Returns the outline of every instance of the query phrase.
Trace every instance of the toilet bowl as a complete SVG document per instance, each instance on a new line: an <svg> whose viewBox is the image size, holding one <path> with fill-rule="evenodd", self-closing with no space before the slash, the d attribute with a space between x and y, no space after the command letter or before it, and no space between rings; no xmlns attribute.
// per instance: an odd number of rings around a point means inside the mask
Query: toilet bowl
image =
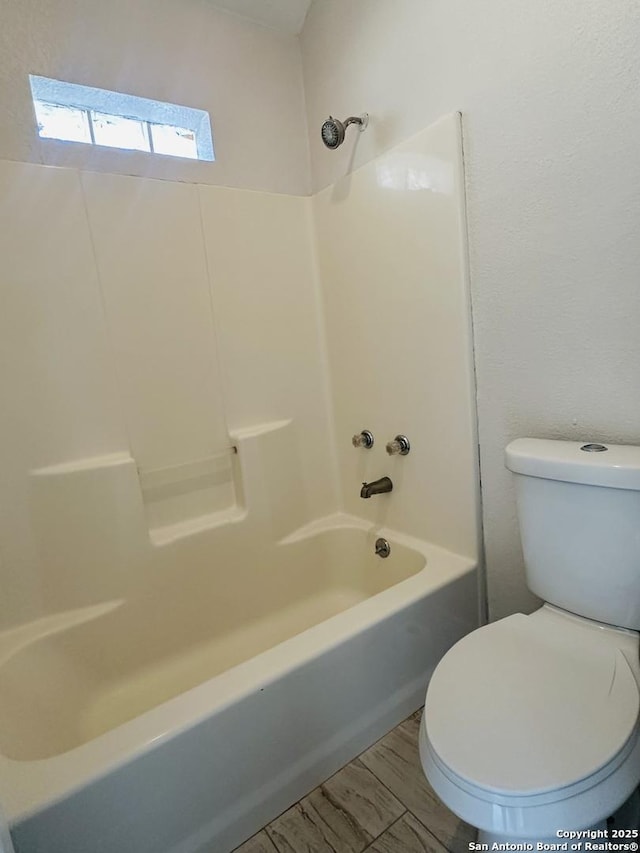
<svg viewBox="0 0 640 853"><path fill-rule="evenodd" d="M428 688L420 731L420 756L425 775L443 802L457 815L480 830L480 841L562 843L557 833L599 828L632 795L640 780L640 666L639 662L640 546L636 532L640 524L640 448L624 448L604 459L585 458L577 443L521 440L508 448L507 465L518 471L518 504L529 586L538 593L540 576L550 602L529 616L517 613L479 629L458 642L438 664ZM606 560L609 537L615 536L618 558L625 543L619 541L623 530L628 530L627 552L617 567ZM571 584L583 580L574 597ZM613 503L615 518L604 510ZM576 603L575 610L565 609L567 601ZM608 584L603 595L603 575ZM592 617L601 612L604 621Z"/></svg>
<svg viewBox="0 0 640 853"><path fill-rule="evenodd" d="M420 755L425 772L436 792L451 810L481 830L518 839L556 838L557 830L585 829L610 816L637 786L640 763L640 673L638 669L638 635L578 618L546 605L531 616L514 615L480 629L459 642L441 661L429 685L420 734Z"/></svg>

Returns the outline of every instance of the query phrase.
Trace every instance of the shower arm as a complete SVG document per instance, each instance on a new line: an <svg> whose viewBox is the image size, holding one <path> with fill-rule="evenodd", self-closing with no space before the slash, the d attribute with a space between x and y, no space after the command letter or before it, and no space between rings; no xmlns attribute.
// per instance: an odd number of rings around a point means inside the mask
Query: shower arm
<svg viewBox="0 0 640 853"><path fill-rule="evenodd" d="M345 130L349 125L354 124L359 125L361 132L365 130L367 126L369 117L366 113L363 115L358 117L354 116L348 117L343 123Z"/></svg>

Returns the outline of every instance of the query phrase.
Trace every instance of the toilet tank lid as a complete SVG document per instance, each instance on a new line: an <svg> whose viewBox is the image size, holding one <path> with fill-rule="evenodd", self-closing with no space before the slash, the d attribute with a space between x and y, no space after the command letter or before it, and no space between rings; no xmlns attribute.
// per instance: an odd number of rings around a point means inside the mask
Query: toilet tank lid
<svg viewBox="0 0 640 853"><path fill-rule="evenodd" d="M506 449L506 467L514 473L566 482L640 491L640 447L634 446L584 441L579 442L530 438L520 438L510 443Z"/></svg>

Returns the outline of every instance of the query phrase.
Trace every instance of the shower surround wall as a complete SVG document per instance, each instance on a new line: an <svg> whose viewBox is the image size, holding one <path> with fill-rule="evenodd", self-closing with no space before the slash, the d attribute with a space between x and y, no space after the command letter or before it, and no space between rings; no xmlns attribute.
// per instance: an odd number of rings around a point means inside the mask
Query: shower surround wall
<svg viewBox="0 0 640 853"><path fill-rule="evenodd" d="M149 539L156 547L222 520L237 521L246 500L231 447L239 431L291 420L267 440L286 456L297 479L280 509L298 524L342 508L471 555L476 547L475 492L467 342L437 370L436 350L454 352L458 337L470 335L462 290L437 291L441 279L465 283L460 187L449 205L437 182L451 182L460 162L443 168L436 157L417 150L420 173L436 183L416 193L400 190L412 166L385 176L355 175L309 199L309 146L299 41L193 0L105 4L47 0L1 1L0 104L7 119L0 129L0 155L2 162L3 335L2 387L16 404L3 412L4 468L0 538L0 626L14 625L65 606L78 606L125 593L147 576ZM27 86L29 72L209 109L217 160L211 164L39 139ZM394 477L395 493L365 502L358 497L360 482L387 473ZM365 151L383 127L377 117L365 134L353 134L338 152L323 151L328 163L338 163L355 138ZM411 435L414 450L407 459L387 458L383 444L401 430ZM353 451L349 437L367 425L375 430L378 442L370 454ZM445 220L451 228L447 240L420 240L425 227L442 237ZM387 337L383 348L367 334L374 326ZM107 481L112 499L97 512L103 486ZM269 474L273 482L284 472L275 462ZM181 59L168 75L166 62L176 55ZM405 263L400 269L395 258L401 246ZM99 460L75 470L82 459ZM448 452L440 451L446 431Z"/></svg>
<svg viewBox="0 0 640 853"><path fill-rule="evenodd" d="M445 117L313 197L335 415L342 505L348 512L428 540L457 553L477 558L479 551L478 497L471 329L466 262L463 170L459 114ZM360 484L389 475L394 485L392 494L360 499ZM384 446L398 434L406 434L412 446L408 456L388 456ZM374 448L354 450L348 438L366 427L375 434Z"/></svg>
<svg viewBox="0 0 640 853"><path fill-rule="evenodd" d="M0 164L0 252L3 258L0 385L11 405L3 408L0 501L0 538L3 568L0 624L3 628L54 612L127 595L144 581L156 546L216 524L237 522L250 495L241 494L231 447L247 430L278 422L285 441L267 439L283 470L264 471L273 487L269 536L278 538L305 521L335 511L337 502L323 352L318 315L309 199L61 169L5 161ZM286 532L282 530L281 514L288 515ZM278 508L278 496L285 487L284 504Z"/></svg>
<svg viewBox="0 0 640 853"><path fill-rule="evenodd" d="M5 628L56 612L124 598L153 583L162 548L210 531L242 523L253 536L276 541L314 520L341 510L474 558L478 554L470 336L467 300L459 116L450 116L314 199L6 162L0 162L1 249L4 262L0 381L13 405L4 409L0 514L3 595L0 604L0 627ZM388 474L394 479L394 494L360 500L360 483ZM413 443L411 456L388 458L383 445L398 432L407 432ZM372 451L355 451L349 437L363 427L373 428L378 440ZM235 450L238 446L255 470L252 487L240 476Z"/></svg>

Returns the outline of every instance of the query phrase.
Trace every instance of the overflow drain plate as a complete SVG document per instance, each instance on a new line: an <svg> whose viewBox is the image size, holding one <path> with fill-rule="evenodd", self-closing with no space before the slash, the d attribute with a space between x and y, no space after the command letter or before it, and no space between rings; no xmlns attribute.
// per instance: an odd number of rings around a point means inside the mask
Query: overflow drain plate
<svg viewBox="0 0 640 853"><path fill-rule="evenodd" d="M382 538L378 538L375 543L375 554L382 558L386 558L390 555L391 547L389 543L386 539Z"/></svg>

